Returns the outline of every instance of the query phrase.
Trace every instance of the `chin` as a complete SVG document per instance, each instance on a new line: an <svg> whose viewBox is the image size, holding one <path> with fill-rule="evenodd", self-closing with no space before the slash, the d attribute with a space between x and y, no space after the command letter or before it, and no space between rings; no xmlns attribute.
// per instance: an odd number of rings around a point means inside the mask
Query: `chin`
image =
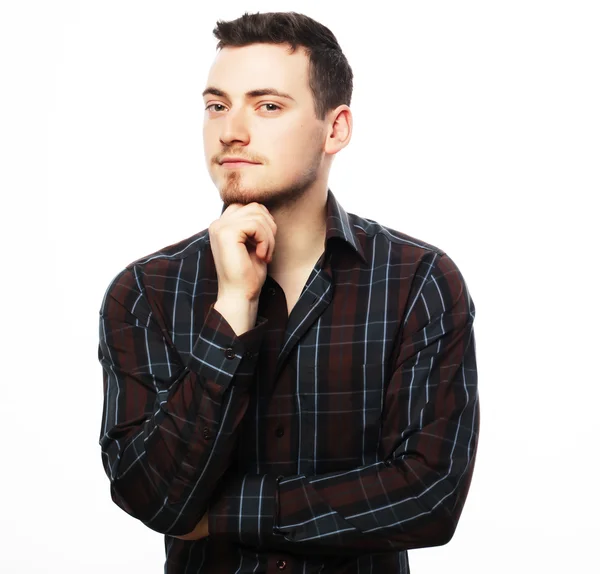
<svg viewBox="0 0 600 574"><path fill-rule="evenodd" d="M233 203L248 204L254 202L262 203L269 200L271 194L267 191L246 186L242 187L241 186L228 184L224 184L220 189L220 194L222 201L228 205Z"/></svg>
<svg viewBox="0 0 600 574"><path fill-rule="evenodd" d="M253 185L252 181L248 182L239 177L229 178L225 181L221 180L218 187L221 198L226 207L231 204L238 203L244 205L254 202L262 204L271 212L286 208L290 208L307 193L310 184L314 182L314 178L308 178L304 181L281 182L278 186L274 186L272 180L266 187L257 182Z"/></svg>

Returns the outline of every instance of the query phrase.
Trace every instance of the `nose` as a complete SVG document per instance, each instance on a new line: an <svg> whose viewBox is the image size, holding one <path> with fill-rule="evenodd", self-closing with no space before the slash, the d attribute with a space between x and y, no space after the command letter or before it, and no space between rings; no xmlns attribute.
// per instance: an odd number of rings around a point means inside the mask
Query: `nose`
<svg viewBox="0 0 600 574"><path fill-rule="evenodd" d="M243 109L235 111L231 110L223 117L221 134L220 135L220 140L223 145L230 146L232 143L239 142L243 144L247 144L249 139L249 134Z"/></svg>

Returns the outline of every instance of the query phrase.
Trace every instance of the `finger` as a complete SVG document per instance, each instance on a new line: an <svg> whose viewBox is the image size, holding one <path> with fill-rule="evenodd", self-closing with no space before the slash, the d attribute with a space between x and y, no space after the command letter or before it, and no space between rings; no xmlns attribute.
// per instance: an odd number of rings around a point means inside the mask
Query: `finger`
<svg viewBox="0 0 600 574"><path fill-rule="evenodd" d="M261 255L268 262L272 256L274 248L275 242L274 233L272 228L267 220L266 216L260 216L259 220L263 226L266 235L265 238L264 245L262 246Z"/></svg>
<svg viewBox="0 0 600 574"><path fill-rule="evenodd" d="M268 218L262 215L258 215L258 220L263 227L265 234L265 239L258 255L267 261L271 259L275 244L275 239L274 232L271 226L269 225Z"/></svg>
<svg viewBox="0 0 600 574"><path fill-rule="evenodd" d="M257 208L267 216L269 220L270 220L274 222L274 218L270 211L268 210L264 204L257 202L252 202L250 205Z"/></svg>
<svg viewBox="0 0 600 574"><path fill-rule="evenodd" d="M256 255L264 259L267 258L269 253L272 249L271 245L274 243L273 233L263 216L259 215L251 215L245 222L245 233L250 240L255 246Z"/></svg>
<svg viewBox="0 0 600 574"><path fill-rule="evenodd" d="M275 222L274 216L271 213L263 204L260 204L263 209L268 217L270 221Z"/></svg>
<svg viewBox="0 0 600 574"><path fill-rule="evenodd" d="M231 204L229 207L233 208L231 212L244 219L248 217L262 221L264 225L269 231L270 239L268 242L268 247L263 254L262 250L257 251L257 255L271 258L274 250L275 236L277 230L277 226L272 216L268 210L264 205L257 202L252 202L246 205L238 204ZM258 249L258 241L253 243Z"/></svg>
<svg viewBox="0 0 600 574"><path fill-rule="evenodd" d="M222 212L221 217L226 214L230 215L238 211L243 207L243 204L239 203L233 203L229 205L228 205L226 209Z"/></svg>
<svg viewBox="0 0 600 574"><path fill-rule="evenodd" d="M275 234L277 230L277 226L275 222L274 218L267 208L262 204L257 203L256 205L260 207L265 216L265 218L273 232Z"/></svg>

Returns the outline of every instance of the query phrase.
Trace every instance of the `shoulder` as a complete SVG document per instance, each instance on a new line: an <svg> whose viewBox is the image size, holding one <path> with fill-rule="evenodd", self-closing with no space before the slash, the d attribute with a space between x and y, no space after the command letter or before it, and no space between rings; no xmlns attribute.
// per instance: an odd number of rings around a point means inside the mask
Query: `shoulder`
<svg viewBox="0 0 600 574"><path fill-rule="evenodd" d="M355 236L360 243L366 260L372 266L385 267L392 272L404 277L409 277L414 284L424 286L430 284L440 290L440 285L445 286L451 293L450 297L456 297L456 293L466 289L466 281L456 263L445 250L438 246L388 226L383 225L379 222L353 213L348 213L349 220L355 231Z"/></svg>
<svg viewBox="0 0 600 574"><path fill-rule="evenodd" d="M126 268L140 267L148 265L155 261L180 261L191 256L196 256L208 243L208 228L207 228L193 235L145 255L136 259L127 265Z"/></svg>
<svg viewBox="0 0 600 574"><path fill-rule="evenodd" d="M148 287L163 290L169 288L169 282L179 279L185 282L185 277L191 273L193 275L200 267L203 252L209 243L208 227L195 234L135 259L122 268L111 280L105 292L102 305L103 309L108 298L115 299L122 303L129 302L136 302L141 293L145 293Z"/></svg>
<svg viewBox="0 0 600 574"><path fill-rule="evenodd" d="M356 237L363 248L365 255L382 246L387 246L392 255L398 255L404 258L409 257L421 258L426 257L435 259L445 255L445 251L438 246L394 228L384 225L377 221L352 213L348 213L349 221L353 228Z"/></svg>

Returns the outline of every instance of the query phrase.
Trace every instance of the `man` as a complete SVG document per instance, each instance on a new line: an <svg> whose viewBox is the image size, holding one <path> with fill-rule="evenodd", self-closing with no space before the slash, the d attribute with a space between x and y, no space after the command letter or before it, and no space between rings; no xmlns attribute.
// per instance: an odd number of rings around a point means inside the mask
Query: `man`
<svg viewBox="0 0 600 574"><path fill-rule="evenodd" d="M214 33L220 41L204 94L204 143L207 167L224 203L221 216L200 233L131 263L111 281L101 306L99 358L103 367L104 397L100 445L114 503L152 529L165 534L167 574L257 572L409 572L407 549L445 544L452 538L470 486L478 440L479 414L473 321L476 310L463 278L453 261L439 248L343 210L327 183L333 157L351 141L352 72L332 32L314 20L295 13L266 13L218 23Z"/></svg>

